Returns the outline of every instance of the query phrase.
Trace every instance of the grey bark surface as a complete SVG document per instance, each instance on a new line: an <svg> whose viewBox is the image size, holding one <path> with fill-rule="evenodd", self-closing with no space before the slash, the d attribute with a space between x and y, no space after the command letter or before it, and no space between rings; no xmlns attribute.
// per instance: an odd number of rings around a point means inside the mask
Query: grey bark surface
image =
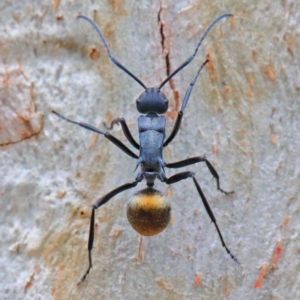
<svg viewBox="0 0 300 300"><path fill-rule="evenodd" d="M300 160L299 156L300 142L300 72L299 68L300 2L291 0L273 1L219 1L151 1L112 0L107 1L2 1L0 23L1 80L0 85L0 199L1 203L0 222L0 299L267 299L300 299L300 260L299 256L300 242ZM126 203L135 192L145 187L144 183L115 197L96 211L95 246L93 252L93 267L85 282L76 286L88 265L87 246L91 205L103 195L120 185L135 180L135 162L104 138L58 118L50 112L54 110L68 117L104 129L103 123L124 116L136 140L138 135L135 101L143 89L110 61L100 39L88 23L75 17L80 14L93 18L102 30L115 57L148 86L156 86L166 78L168 70L172 71L190 56L206 26L217 16L228 12L234 13L234 19L224 19L210 32L194 61L162 89L171 102L167 115L167 132L170 133L187 88L208 53L211 59L209 64L200 74L186 109L180 133L164 153L165 162L172 162L198 155L206 155L219 173L222 188L236 191L229 197L217 191L215 181L204 164L183 168L194 172L213 210L228 247L240 259L241 267L234 263L224 249L191 180L186 180L170 187L158 182L154 186L169 197L173 212L171 224L157 236L141 238L130 226L126 218ZM111 132L128 146L118 125ZM260 287L254 287L260 275L262 268L266 271ZM278 261L274 253L282 248ZM169 177L177 170L166 170Z"/></svg>

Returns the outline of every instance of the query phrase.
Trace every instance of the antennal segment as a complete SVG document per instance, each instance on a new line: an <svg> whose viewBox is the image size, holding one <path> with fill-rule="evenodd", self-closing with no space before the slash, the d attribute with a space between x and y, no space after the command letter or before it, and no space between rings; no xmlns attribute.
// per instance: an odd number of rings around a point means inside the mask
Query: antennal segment
<svg viewBox="0 0 300 300"><path fill-rule="evenodd" d="M222 19L226 17L231 17L234 15L230 14L223 14L214 20L207 28L200 39L200 40L197 45L193 55L192 55L180 66L163 81L159 87L160 90L175 74L176 74L190 63L195 57L198 51L198 50L209 31L213 28L212 27Z"/></svg>
<svg viewBox="0 0 300 300"><path fill-rule="evenodd" d="M110 49L104 36L99 28L94 21L87 17L82 15L80 15L76 17L78 19L80 18L85 20L90 23L95 30L96 30L102 41L106 49L110 59L112 62L125 72L137 82L145 89L146 89L146 86L134 75L126 68L111 54Z"/></svg>

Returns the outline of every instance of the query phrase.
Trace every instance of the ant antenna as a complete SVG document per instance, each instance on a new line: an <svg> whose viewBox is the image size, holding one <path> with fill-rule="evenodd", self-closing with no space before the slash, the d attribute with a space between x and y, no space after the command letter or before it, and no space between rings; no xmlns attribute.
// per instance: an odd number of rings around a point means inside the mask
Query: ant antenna
<svg viewBox="0 0 300 300"><path fill-rule="evenodd" d="M200 73L204 67L209 61L209 58L207 58L203 64L202 64L198 70L198 71L194 79L190 84L189 88L187 89L182 105L181 110L182 112L185 108L189 99L191 93L194 85L195 85L195 83Z"/></svg>
<svg viewBox="0 0 300 300"><path fill-rule="evenodd" d="M111 61L121 69L124 71L137 82L145 89L147 89L145 85L135 76L126 68L115 58L112 56L108 45L106 40L104 36L99 28L94 21L87 17L82 15L80 15L76 17L78 18L76 19L80 18L85 20L90 23L95 30L96 30L102 41L106 49L108 54Z"/></svg>
<svg viewBox="0 0 300 300"><path fill-rule="evenodd" d="M200 39L200 40L197 45L193 55L192 55L180 66L164 80L161 84L158 89L160 89L176 74L190 63L195 57L197 53L200 46L208 33L216 23L217 23L222 19L226 17L231 17L234 15L230 14L223 14L215 19L207 28Z"/></svg>

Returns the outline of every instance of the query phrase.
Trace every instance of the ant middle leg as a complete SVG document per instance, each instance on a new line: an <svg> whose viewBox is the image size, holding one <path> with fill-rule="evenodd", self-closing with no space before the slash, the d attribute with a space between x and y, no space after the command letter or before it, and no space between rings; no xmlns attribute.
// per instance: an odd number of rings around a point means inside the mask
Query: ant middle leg
<svg viewBox="0 0 300 300"><path fill-rule="evenodd" d="M80 126L90 131L95 132L101 135L102 135L115 145L125 153L131 157L136 159L139 157L134 153L118 139L109 133L107 132L103 132L102 130L98 129L91 125L85 123L79 122L74 121L60 114L53 110L51 111L60 118L66 121Z"/></svg>
<svg viewBox="0 0 300 300"><path fill-rule="evenodd" d="M224 190L220 187L220 183L219 176L217 172L210 162L207 160L205 156L198 156L196 157L190 158L180 161L173 163L169 163L165 165L165 167L170 168L179 168L194 164L198 163L199 162L205 162L207 167L212 175L216 180L217 184L217 189L221 192L227 195L230 194L234 193L234 191L230 191L228 192Z"/></svg>
<svg viewBox="0 0 300 300"><path fill-rule="evenodd" d="M168 184L172 184L188 178L192 178L195 186L201 199L206 210L211 220L214 224L217 231L223 247L224 247L226 251L236 263L240 264L240 263L236 257L234 256L226 245L220 230L217 223L216 219L212 211L204 194L203 193L201 188L199 184L195 178L195 174L193 172L187 171L186 172L182 172L174 175L166 179L164 182Z"/></svg>

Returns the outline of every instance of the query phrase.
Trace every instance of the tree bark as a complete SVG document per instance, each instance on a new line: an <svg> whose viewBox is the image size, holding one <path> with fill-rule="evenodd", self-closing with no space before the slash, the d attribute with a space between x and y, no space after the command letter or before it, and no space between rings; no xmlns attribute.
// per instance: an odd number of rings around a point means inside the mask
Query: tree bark
<svg viewBox="0 0 300 300"><path fill-rule="evenodd" d="M300 21L300 3L296 1L220 1L138 1L124 0L67 2L54 0L52 4L48 1L6 1L1 4L0 125L0 176L1 221L0 299L278 299L299 299L299 258L300 126L300 54L299 43ZM84 122L106 131L103 122L109 123L116 117L124 117L134 137L138 140L136 100L143 88L111 62L98 35L86 21L75 18L80 14L90 17L98 24L107 40L113 55L148 87L157 86L193 53L202 33L212 20L223 13L232 13L235 17L222 19L208 34L194 60L163 87L162 91L170 100L167 114L167 135L171 132L186 90L208 55L211 60L198 77L185 111L180 131L172 143L164 150L164 160L169 163L204 154L219 174L223 190L234 190L234 194L224 195L217 190L215 181L204 163L182 169L194 173L213 211L227 246L242 264L237 265L226 252L190 178L170 186L156 181L155 187L168 197L172 206L172 223L161 233L152 237L141 237L131 227L126 218L126 204L135 192L145 187L145 182L116 196L96 211L93 267L83 284L76 285L88 267L87 248L91 205L108 192L123 184L134 181L136 161L123 153L104 137L59 119L52 110L79 122ZM119 125L109 132L130 147ZM167 177L176 174L179 170L166 170Z"/></svg>

